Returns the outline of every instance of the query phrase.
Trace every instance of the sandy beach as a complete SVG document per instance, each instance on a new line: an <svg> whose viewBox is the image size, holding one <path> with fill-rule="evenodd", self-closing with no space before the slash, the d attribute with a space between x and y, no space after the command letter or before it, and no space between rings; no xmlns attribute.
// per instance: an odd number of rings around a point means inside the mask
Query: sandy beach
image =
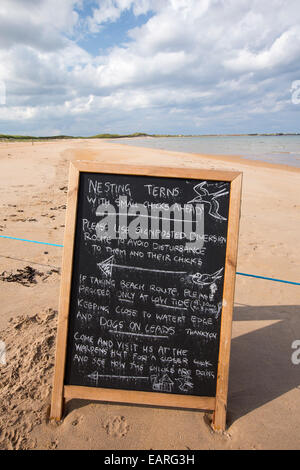
<svg viewBox="0 0 300 470"><path fill-rule="evenodd" d="M222 435L211 432L202 412L74 400L67 401L64 421L58 424L48 422L53 373L62 248L0 238L0 340L6 343L6 365L0 365L0 449L164 449L168 450L221 449L300 449L300 423L299 410L300 388L300 366L292 363L292 343L300 337L300 286L238 276L236 286L228 404L228 430ZM109 143L105 141L80 139L48 142L0 143L0 192L1 198L0 235L58 244L63 244L69 161L88 160L182 167L193 164L196 168L240 171L244 174L238 261L237 271L241 272L299 282L300 222L300 169L251 161L237 157L199 155L141 148Z"/></svg>

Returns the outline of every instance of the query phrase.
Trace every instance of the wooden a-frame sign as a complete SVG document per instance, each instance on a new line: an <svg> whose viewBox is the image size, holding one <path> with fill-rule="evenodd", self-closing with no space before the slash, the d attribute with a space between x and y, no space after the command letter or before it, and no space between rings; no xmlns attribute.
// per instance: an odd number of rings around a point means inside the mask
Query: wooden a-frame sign
<svg viewBox="0 0 300 470"><path fill-rule="evenodd" d="M239 226L242 180L242 173L226 171L203 170L193 167L178 167L172 168L144 165L111 164L87 161L78 161L70 164L69 183L68 189L66 223L60 294L55 369L50 418L56 420L61 420L63 413L65 399L76 398L94 400L195 409L213 412L212 426L215 431L225 431L231 338L232 318L236 270ZM226 182L230 183L227 236L223 291L218 358L216 392L215 396L203 396L133 390L106 388L99 386L65 385L65 371L67 358L69 317L75 243L77 213L80 177L81 173L90 173L112 175L129 175L164 178L181 178L187 180L208 180L214 182Z"/></svg>

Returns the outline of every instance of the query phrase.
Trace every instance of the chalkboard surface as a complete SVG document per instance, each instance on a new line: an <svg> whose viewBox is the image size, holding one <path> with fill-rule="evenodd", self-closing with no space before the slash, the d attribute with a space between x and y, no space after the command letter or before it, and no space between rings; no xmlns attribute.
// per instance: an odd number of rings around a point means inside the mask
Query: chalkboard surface
<svg viewBox="0 0 300 470"><path fill-rule="evenodd" d="M146 176L106 174L84 172L80 174L68 329L67 353L64 384L72 385L212 397L216 395L218 361L230 193L230 182ZM116 238L103 236L103 219L112 215ZM127 217L127 225L136 226L136 239L130 238L125 230L123 217ZM193 229L187 241L185 218L191 221ZM202 224L203 233L195 228L197 221ZM106 208L106 213L100 211L99 206ZM133 212L142 205L143 211Z"/></svg>

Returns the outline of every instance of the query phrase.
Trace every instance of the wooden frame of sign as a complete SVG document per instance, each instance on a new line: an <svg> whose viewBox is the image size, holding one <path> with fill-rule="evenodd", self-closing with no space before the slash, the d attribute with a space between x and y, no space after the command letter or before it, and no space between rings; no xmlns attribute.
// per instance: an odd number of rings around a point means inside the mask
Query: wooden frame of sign
<svg viewBox="0 0 300 470"><path fill-rule="evenodd" d="M242 173L227 171L204 170L190 167L178 167L172 168L153 166L142 166L84 161L78 161L70 164L65 235L60 292L56 356L50 418L58 421L62 418L65 399L70 399L74 398L127 403L196 409L213 412L212 428L216 431L223 431L226 427L226 416L231 337L232 321L237 255L242 179ZM66 362L68 325L71 289L73 258L79 183L79 177L81 172L178 178L220 181L230 182L230 195L228 225L227 240L221 321L216 396L212 397L163 393L93 387L65 385L64 378Z"/></svg>

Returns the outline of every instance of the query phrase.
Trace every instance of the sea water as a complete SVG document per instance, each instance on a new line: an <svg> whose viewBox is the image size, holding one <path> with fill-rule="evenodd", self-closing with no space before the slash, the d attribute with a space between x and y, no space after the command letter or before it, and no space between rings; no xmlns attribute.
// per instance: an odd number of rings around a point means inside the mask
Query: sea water
<svg viewBox="0 0 300 470"><path fill-rule="evenodd" d="M300 167L300 135L257 136L209 136L185 137L181 136L177 137L157 137L123 138L111 140L110 142L142 147L154 148L182 152L201 154L222 155L235 155L254 160L258 160L270 163L280 164L284 164L296 167Z"/></svg>

